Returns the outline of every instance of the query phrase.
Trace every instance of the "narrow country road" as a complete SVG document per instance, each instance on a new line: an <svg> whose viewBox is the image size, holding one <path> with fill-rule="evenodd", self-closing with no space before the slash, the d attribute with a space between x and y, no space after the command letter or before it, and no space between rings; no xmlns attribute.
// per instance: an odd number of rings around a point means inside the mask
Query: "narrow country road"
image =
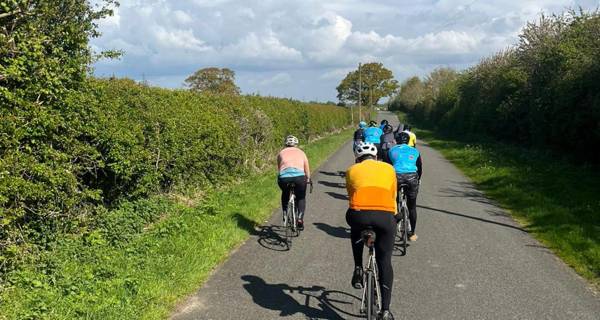
<svg viewBox="0 0 600 320"><path fill-rule="evenodd" d="M478 192L460 172L437 152L421 141L419 146L424 162L424 175L418 199L418 241L410 245L407 256L393 256L393 263L395 276L391 309L397 319L600 319L600 299L579 276L524 231L504 212ZM272 319L283 317L291 319L359 319L360 291L352 288L350 282L353 267L348 229L344 217L347 206L347 197L343 173L354 162L350 141L336 153L314 174L315 189L308 197L306 229L288 250L278 237L281 217L279 211L267 222L218 269L198 292L181 305L171 319L177 320L196 319ZM398 121L392 113L383 112L378 115L396 125Z"/></svg>

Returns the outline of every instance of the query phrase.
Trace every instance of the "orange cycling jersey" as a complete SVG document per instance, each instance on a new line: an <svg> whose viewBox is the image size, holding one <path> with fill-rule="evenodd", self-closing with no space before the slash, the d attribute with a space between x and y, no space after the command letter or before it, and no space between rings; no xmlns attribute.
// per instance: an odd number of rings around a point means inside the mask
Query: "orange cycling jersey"
<svg viewBox="0 0 600 320"><path fill-rule="evenodd" d="M395 171L393 167L387 163L374 160L366 160L353 165L346 171L346 185L349 197L350 209L364 211L369 210L386 211L395 214L396 210L397 183Z"/></svg>

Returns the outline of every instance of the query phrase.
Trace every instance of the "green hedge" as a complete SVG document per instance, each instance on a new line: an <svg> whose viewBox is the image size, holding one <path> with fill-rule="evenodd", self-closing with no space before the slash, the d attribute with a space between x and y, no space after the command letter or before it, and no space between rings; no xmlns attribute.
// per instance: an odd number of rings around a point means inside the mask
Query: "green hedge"
<svg viewBox="0 0 600 320"><path fill-rule="evenodd" d="M67 232L86 232L95 225L104 224L105 208L116 205L122 200L140 199L152 194L193 189L203 193L252 172L260 170L273 160L286 134L294 134L300 137L301 143L350 124L350 112L345 108L328 105L311 104L285 99L250 96L218 96L202 95L185 90L168 90L140 85L130 80L106 80L90 79L83 89L69 95L61 113L49 108L56 116L39 115L13 129L10 141L2 140L0 159L0 191L1 239L0 272L7 271L13 260L22 256L25 250L33 250L41 244L51 244L56 234ZM48 122L54 129L49 136L47 130L38 130L39 122ZM15 108L12 113L7 109L2 109L8 117L17 117L19 109Z"/></svg>

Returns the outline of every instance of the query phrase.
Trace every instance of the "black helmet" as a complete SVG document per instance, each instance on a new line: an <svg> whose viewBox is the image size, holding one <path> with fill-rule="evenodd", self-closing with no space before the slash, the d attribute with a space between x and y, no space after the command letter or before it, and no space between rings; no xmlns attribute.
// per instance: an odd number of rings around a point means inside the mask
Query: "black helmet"
<svg viewBox="0 0 600 320"><path fill-rule="evenodd" d="M372 119L369 123L370 128L371 127L373 127L377 126L377 122L373 120Z"/></svg>
<svg viewBox="0 0 600 320"><path fill-rule="evenodd" d="M405 124L403 130L408 131L412 130L411 129L411 126L409 124Z"/></svg>
<svg viewBox="0 0 600 320"><path fill-rule="evenodd" d="M389 123L388 120L384 119L383 119L380 124L381 125L387 125Z"/></svg>
<svg viewBox="0 0 600 320"><path fill-rule="evenodd" d="M386 124L383 129L384 133L389 133L393 131L393 127L391 125L387 124Z"/></svg>
<svg viewBox="0 0 600 320"><path fill-rule="evenodd" d="M410 140L410 136L409 134L405 132L401 132L396 136L396 140L398 144L408 144L409 140Z"/></svg>

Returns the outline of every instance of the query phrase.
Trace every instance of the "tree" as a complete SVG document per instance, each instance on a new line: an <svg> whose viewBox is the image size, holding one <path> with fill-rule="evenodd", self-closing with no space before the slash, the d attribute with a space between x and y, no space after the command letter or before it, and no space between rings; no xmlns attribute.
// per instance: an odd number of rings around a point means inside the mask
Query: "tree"
<svg viewBox="0 0 600 320"><path fill-rule="evenodd" d="M204 68L197 71L186 79L185 82L191 91L208 92L216 94L236 95L240 95L240 88L235 83L235 72L227 68L222 68L210 67L208 68Z"/></svg>
<svg viewBox="0 0 600 320"><path fill-rule="evenodd" d="M393 73L387 69L380 63L373 62L362 65L360 69L360 75L358 69L349 73L336 88L338 92L337 98L343 103L348 102L358 103L359 99L359 89L362 89L361 100L361 105L377 105L379 100L383 97L390 96L398 89L398 83L394 78Z"/></svg>

